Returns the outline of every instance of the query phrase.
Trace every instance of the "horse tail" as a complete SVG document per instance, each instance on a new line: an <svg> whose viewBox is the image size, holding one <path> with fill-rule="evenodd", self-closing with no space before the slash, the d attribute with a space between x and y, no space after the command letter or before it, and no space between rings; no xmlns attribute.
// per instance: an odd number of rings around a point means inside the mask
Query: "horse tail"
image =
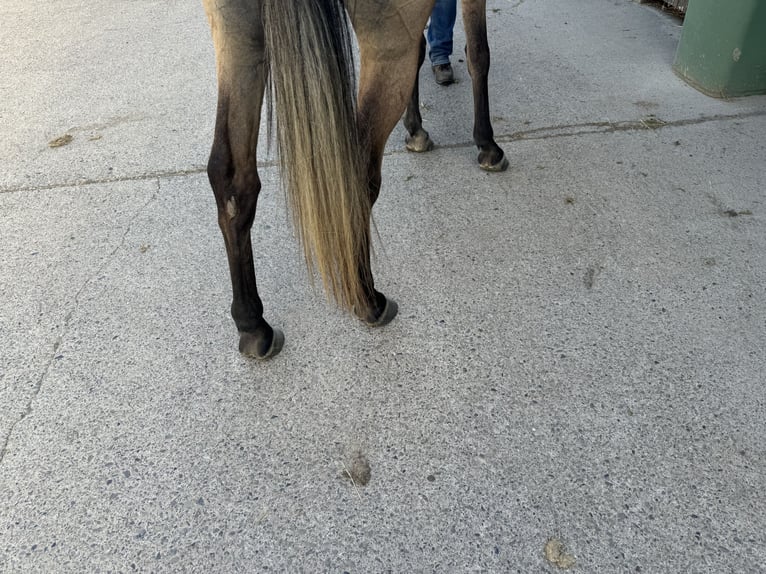
<svg viewBox="0 0 766 574"><path fill-rule="evenodd" d="M264 0L263 22L273 90L269 90L269 114L276 108L278 150L283 183L294 223L312 279L317 271L327 292L341 307L365 309L364 285L370 276L363 276L369 265L366 261L369 245L371 203L367 187L366 166L356 118L355 77L351 32L342 0Z"/></svg>

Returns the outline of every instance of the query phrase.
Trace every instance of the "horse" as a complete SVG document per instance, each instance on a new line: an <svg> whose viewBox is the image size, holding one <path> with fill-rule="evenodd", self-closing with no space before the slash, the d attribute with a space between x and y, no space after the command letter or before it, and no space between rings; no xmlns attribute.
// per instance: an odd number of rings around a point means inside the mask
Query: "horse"
<svg viewBox="0 0 766 574"><path fill-rule="evenodd" d="M253 264L251 229L261 188L256 155L264 94L269 116L276 113L276 137L280 168L292 218L310 273L318 275L330 298L373 328L386 325L397 315L397 303L376 290L370 266L370 213L380 191L383 151L388 138L401 117L407 130L406 147L412 151L426 151L434 147L420 116L417 76L425 58L426 42L423 32L435 0L203 0L213 39L218 84L216 120L207 173L216 200L218 220L226 248L232 288L231 314L239 333L239 351L245 356L263 360L276 356L284 345L284 333L264 320ZM472 82L474 102L474 137L481 169L501 172L509 164L502 149L495 143L489 113L487 77L490 61L486 27L486 0L461 0L466 37L466 59ZM354 64L354 35L358 46L360 70L357 79Z"/></svg>

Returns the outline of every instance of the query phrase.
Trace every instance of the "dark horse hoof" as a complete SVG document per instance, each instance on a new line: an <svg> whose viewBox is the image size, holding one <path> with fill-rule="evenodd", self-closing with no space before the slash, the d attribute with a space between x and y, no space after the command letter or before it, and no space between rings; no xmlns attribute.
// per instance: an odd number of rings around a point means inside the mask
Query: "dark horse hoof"
<svg viewBox="0 0 766 574"><path fill-rule="evenodd" d="M484 163L480 161L480 168L485 171L492 172L501 172L506 170L509 166L509 162L507 158L503 155L503 157L498 161L494 163Z"/></svg>
<svg viewBox="0 0 766 574"><path fill-rule="evenodd" d="M240 332L239 350L243 355L260 360L264 360L269 359L277 355L283 348L285 339L282 331L278 329L272 329L272 338L268 340L264 337L245 332Z"/></svg>
<svg viewBox="0 0 766 574"><path fill-rule="evenodd" d="M398 306L396 302L381 295L385 300L382 311L376 316L368 316L364 317L360 316L360 318L364 323L370 327L381 327L391 322L395 318L398 313Z"/></svg>
<svg viewBox="0 0 766 574"><path fill-rule="evenodd" d="M491 144L481 149L478 157L478 161L481 169L490 172L501 172L506 170L509 166L509 162L505 154L501 148L495 144Z"/></svg>

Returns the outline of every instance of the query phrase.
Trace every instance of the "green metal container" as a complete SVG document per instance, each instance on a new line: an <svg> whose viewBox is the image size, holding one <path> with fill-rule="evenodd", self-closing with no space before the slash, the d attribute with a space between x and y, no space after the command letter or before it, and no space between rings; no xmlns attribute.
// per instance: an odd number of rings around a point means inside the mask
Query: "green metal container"
<svg viewBox="0 0 766 574"><path fill-rule="evenodd" d="M673 66L674 71L687 82L707 95L722 98L766 93L766 0L689 0L679 45Z"/></svg>

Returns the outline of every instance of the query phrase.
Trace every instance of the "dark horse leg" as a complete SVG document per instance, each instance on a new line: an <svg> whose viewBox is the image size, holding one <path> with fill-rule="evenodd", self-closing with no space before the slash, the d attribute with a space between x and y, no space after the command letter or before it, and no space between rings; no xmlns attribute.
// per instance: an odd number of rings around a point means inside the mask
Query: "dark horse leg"
<svg viewBox="0 0 766 574"><path fill-rule="evenodd" d="M472 79L474 106L474 126L473 135L475 143L480 150L478 160L481 168L488 171L502 171L508 168L508 161L503 151L494 140L493 128L490 121L488 87L488 73L490 65L490 53L487 39L486 18L486 0L462 0L462 12L467 44L466 51L468 69Z"/></svg>
<svg viewBox="0 0 766 574"><path fill-rule="evenodd" d="M210 22L215 46L218 80L218 104L214 139L208 166L208 174L218 207L218 222L224 238L231 278L233 297L231 313L240 334L239 350L244 354L259 359L271 358L280 351L284 341L281 331L272 328L263 318L263 306L257 290L251 243L251 230L261 185L257 170L256 148L259 130L260 113L267 76L267 66L264 58L263 33L260 18L260 6L246 0L230 0L222 3L215 0L203 0Z"/></svg>
<svg viewBox="0 0 766 574"><path fill-rule="evenodd" d="M417 71L415 76L414 85L411 97L404 116L403 122L409 134L406 139L406 150L414 152L426 152L433 149L433 143L427 131L422 128L422 117L420 112L419 91L419 71L424 61L426 52L426 40L425 35L422 35L420 44Z"/></svg>
<svg viewBox="0 0 766 574"><path fill-rule="evenodd" d="M467 42L466 54L469 73L472 79L474 106L474 140L480 152L478 159L481 168L488 171L504 171L509 165L503 151L495 142L489 112L488 82L487 80L490 62L490 53L487 39L486 20L486 0L462 0L463 19ZM406 146L409 151L424 152L433 148L433 143L428 134L422 127L422 119L419 106L419 87L416 73L412 95L404 117L404 124L409 134L406 140ZM418 66L419 70L425 58L426 42L424 35L421 39Z"/></svg>

